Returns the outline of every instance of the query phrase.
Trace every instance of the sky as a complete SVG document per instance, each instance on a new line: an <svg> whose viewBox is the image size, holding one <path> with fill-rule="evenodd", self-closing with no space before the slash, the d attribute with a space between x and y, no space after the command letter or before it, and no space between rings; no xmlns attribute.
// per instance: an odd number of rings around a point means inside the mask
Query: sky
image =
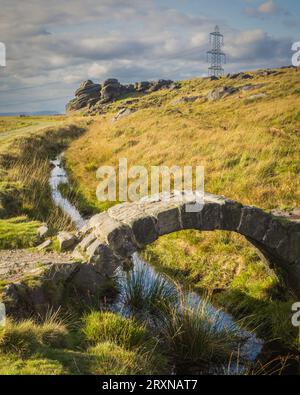
<svg viewBox="0 0 300 395"><path fill-rule="evenodd" d="M48 110L63 112L67 101L73 97L75 89L87 78L99 83L107 78L116 78L123 83L164 78L178 80L207 75L206 52L209 48L209 34L218 23L225 40L224 51L227 55L226 73L263 68L290 65L292 54L291 48L293 43L300 40L300 0L113 0L1 0L0 15L0 41L6 45L6 67L0 67L0 112L25 112Z"/></svg>

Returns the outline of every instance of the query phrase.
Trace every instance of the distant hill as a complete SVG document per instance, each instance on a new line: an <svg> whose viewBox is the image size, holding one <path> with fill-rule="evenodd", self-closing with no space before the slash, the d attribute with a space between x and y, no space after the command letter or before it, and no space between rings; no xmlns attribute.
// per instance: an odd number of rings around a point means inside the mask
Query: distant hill
<svg viewBox="0 0 300 395"><path fill-rule="evenodd" d="M35 112L6 112L0 113L0 116L17 116L21 115L30 116L38 116L55 115L61 115L61 113L57 111L39 111Z"/></svg>

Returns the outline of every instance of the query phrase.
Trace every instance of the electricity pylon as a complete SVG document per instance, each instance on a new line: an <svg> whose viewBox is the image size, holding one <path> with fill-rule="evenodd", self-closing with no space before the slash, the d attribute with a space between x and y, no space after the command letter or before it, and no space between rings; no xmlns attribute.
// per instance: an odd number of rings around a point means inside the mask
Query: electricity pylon
<svg viewBox="0 0 300 395"><path fill-rule="evenodd" d="M208 70L208 72L209 76L213 76L218 77L224 75L224 70L222 66L223 63L226 63L226 57L225 53L222 52L221 49L224 44L224 37L220 32L219 26L216 26L214 32L210 33L210 38L211 50L207 52L207 61L211 64Z"/></svg>

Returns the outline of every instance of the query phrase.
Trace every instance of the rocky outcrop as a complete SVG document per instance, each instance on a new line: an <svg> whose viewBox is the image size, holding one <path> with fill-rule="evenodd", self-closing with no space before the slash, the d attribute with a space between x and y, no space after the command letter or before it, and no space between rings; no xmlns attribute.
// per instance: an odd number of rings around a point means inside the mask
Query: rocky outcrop
<svg viewBox="0 0 300 395"><path fill-rule="evenodd" d="M67 112L71 111L75 111L94 104L98 101L100 100L101 94L101 85L97 84L94 84L91 80L87 80L82 83L75 93L75 99L72 100L67 104L66 109Z"/></svg>
<svg viewBox="0 0 300 395"><path fill-rule="evenodd" d="M253 76L247 73L239 72L241 73L232 74L228 74L228 76L227 77L231 79L242 80L248 79L252 79L253 77Z"/></svg>
<svg viewBox="0 0 300 395"><path fill-rule="evenodd" d="M204 96L198 95L196 96L187 96L179 98L177 98L174 100L173 100L171 104L174 105L190 103L192 103L203 97Z"/></svg>
<svg viewBox="0 0 300 395"><path fill-rule="evenodd" d="M238 92L239 90L238 88L234 87L230 87L224 86L226 87L221 87L214 89L207 95L207 99L210 101L220 100L221 99L231 95Z"/></svg>
<svg viewBox="0 0 300 395"><path fill-rule="evenodd" d="M219 87L214 89L209 92L206 98L206 99L210 101L214 101L222 99L240 92L247 92L253 90L262 88L265 84L249 84L245 85L236 87L230 86ZM258 93L258 94L250 96L248 99L251 101L253 96L253 100L254 100L268 96L264 93Z"/></svg>
<svg viewBox="0 0 300 395"><path fill-rule="evenodd" d="M88 80L82 83L80 87L75 93L75 98L68 103L66 107L66 112L76 111L81 109L88 108L92 112L94 111L99 112L106 104L127 96L127 95L139 93L149 93L167 88L171 89L175 89L179 86L175 84L170 80L145 81L127 85L122 85L117 79L111 78L104 81L102 85L93 83L92 81Z"/></svg>

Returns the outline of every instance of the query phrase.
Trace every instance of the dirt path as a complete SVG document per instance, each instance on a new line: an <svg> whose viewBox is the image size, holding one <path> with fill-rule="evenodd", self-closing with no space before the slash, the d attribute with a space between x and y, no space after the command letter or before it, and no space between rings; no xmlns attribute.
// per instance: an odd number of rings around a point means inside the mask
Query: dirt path
<svg viewBox="0 0 300 395"><path fill-rule="evenodd" d="M23 276L32 273L43 266L54 264L58 264L69 263L74 261L71 255L66 253L46 252L45 253L39 252L33 252L26 250L0 250L0 281L3 280L5 281L10 280L14 281Z"/></svg>

